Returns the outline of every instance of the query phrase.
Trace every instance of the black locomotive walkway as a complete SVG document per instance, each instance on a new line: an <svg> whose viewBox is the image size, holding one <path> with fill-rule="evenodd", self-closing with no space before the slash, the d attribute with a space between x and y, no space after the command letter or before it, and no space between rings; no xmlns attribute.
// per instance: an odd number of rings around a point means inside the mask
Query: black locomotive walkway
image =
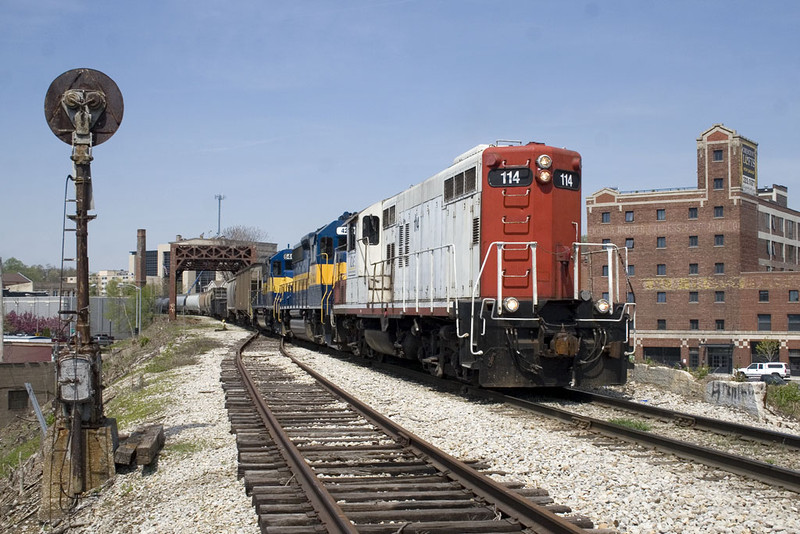
<svg viewBox="0 0 800 534"><path fill-rule="evenodd" d="M295 367L287 367L286 359L279 355L277 341L265 340L245 355L248 371L270 412L268 416L259 414L238 374L233 360L224 362L222 377L232 424L239 447L239 473L253 499L262 533L289 534L310 532L415 533L450 533L454 534L516 532L567 533L584 532L593 525L584 517L561 517L554 513L570 513L569 507L555 505L545 491L539 489L503 488L493 481L488 483L510 495L508 503L462 481L457 473L470 467L462 465L452 470L443 470L439 460L433 452L422 453L411 444L420 438L397 439L379 428L370 420ZM266 430L262 422L264 418L273 419L281 428ZM305 466L314 471L310 479L301 472ZM301 455L293 459L291 448ZM529 510L518 513L519 506ZM292 442L282 443L283 436ZM611 531L589 530L596 533Z"/></svg>

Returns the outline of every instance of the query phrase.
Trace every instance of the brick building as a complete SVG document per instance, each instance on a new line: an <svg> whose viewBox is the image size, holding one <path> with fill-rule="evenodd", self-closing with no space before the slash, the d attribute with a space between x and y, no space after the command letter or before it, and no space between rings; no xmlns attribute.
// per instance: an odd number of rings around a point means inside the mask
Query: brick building
<svg viewBox="0 0 800 534"><path fill-rule="evenodd" d="M761 189L757 188L757 144L718 123L701 134L697 141L697 186L624 192L605 187L587 198L587 232L590 243L610 243L627 249L627 265L611 266L612 272L627 272L628 287L620 291L620 298L636 302L636 357L695 367L703 364L724 373L759 359L755 346L762 340L778 340L781 349L774 358L790 363L793 375L800 375L800 213L787 206L787 188L779 185ZM607 291L608 266L604 254L587 258L588 282L596 293Z"/></svg>

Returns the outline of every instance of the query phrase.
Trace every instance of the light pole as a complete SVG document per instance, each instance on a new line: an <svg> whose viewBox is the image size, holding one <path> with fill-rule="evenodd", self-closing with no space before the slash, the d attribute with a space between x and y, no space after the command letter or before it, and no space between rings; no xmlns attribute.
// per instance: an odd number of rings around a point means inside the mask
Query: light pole
<svg viewBox="0 0 800 534"><path fill-rule="evenodd" d="M220 224L221 222L221 201L226 198L223 194L218 194L214 196L216 197L214 198L218 200L218 222L217 237L219 237L221 230Z"/></svg>
<svg viewBox="0 0 800 534"><path fill-rule="evenodd" d="M142 302L141 295L141 290L143 289L135 285L129 284L121 284L117 287L131 287L137 290L136 310L135 314L136 328L136 337L138 337L140 333L141 329Z"/></svg>

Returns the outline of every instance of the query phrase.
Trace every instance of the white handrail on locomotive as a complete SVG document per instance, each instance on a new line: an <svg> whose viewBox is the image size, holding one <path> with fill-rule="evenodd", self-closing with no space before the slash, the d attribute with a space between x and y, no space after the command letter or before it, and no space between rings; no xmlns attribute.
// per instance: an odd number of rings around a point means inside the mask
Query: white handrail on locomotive
<svg viewBox="0 0 800 534"><path fill-rule="evenodd" d="M446 291L444 304L447 309L454 308L456 321L456 337L461 338L468 337L468 333L460 333L459 310L451 294L452 285L458 286L457 270L457 257L455 253L455 244L451 243L435 247L393 256L384 260L371 263L373 273L372 277L377 277L376 271L379 265L382 273L380 276L385 277L385 266L397 263L398 268L402 261L408 266L412 257L414 260L416 289L414 297L415 311L420 312L420 286L419 282L420 268L420 256L427 254L430 259L430 291L429 306L431 311L435 309L435 304L433 287L434 283L433 273L434 261L434 253L445 250L449 253L445 256L449 265L445 267L445 283ZM403 269L402 284L402 309L405 314L407 310L407 304L411 299L408 294L407 279L408 269ZM451 270L453 283L451 285ZM395 273L395 268L390 271Z"/></svg>
<svg viewBox="0 0 800 534"><path fill-rule="evenodd" d="M616 301L621 302L619 287L620 275L614 276L615 271L614 267L618 262L622 263L623 272L628 278L628 248L623 246L624 259L620 253L620 248L612 243L586 243L577 242L573 243L576 259L582 247L599 247L606 252L609 269L608 276L609 309L613 311L612 289L616 283ZM625 302L621 311L621 315L628 314L631 320L626 323L626 335L625 342L632 347L631 351L623 352L627 357L635 353L636 328L635 323L636 317L635 310L636 306L635 302ZM574 298L579 298L578 275L577 267L574 271ZM608 319L591 319L597 322L616 322L620 319L610 318ZM579 254L592 254L592 252L582 252ZM615 273L620 273L618 266ZM616 256L617 261L613 261Z"/></svg>
<svg viewBox="0 0 800 534"><path fill-rule="evenodd" d="M486 319L482 316L488 302L493 302L491 318L498 319L502 314L502 308L495 316L495 311L502 307L496 304L502 302L502 279L507 276L502 268L502 250L508 245L523 246L532 250L532 263L531 268L524 276L532 275L532 309L533 313L538 303L538 286L536 264L536 254L538 243L534 241L526 242L515 242L497 241L489 244L476 279L480 281L485 268L493 249L497 248L497 298L482 298L481 303L481 310L479 318L482 325L481 336L485 335L486 329ZM474 340L475 305L476 295L480 283L476 283L473 287L471 300L470 323L470 330L469 334ZM470 342L471 355L483 355L483 350L474 351L476 342ZM506 320L522 321L535 319L529 318L507 318Z"/></svg>

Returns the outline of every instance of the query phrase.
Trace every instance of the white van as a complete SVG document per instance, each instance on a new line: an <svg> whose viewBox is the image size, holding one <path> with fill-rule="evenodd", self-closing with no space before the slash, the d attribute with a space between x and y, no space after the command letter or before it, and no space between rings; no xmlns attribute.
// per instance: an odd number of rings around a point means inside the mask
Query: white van
<svg viewBox="0 0 800 534"><path fill-rule="evenodd" d="M748 367L736 369L735 374L741 373L745 375L748 380L760 380L761 376L768 375L774 375L784 379L790 379L790 370L788 364L783 362L762 362L760 363L751 363Z"/></svg>

